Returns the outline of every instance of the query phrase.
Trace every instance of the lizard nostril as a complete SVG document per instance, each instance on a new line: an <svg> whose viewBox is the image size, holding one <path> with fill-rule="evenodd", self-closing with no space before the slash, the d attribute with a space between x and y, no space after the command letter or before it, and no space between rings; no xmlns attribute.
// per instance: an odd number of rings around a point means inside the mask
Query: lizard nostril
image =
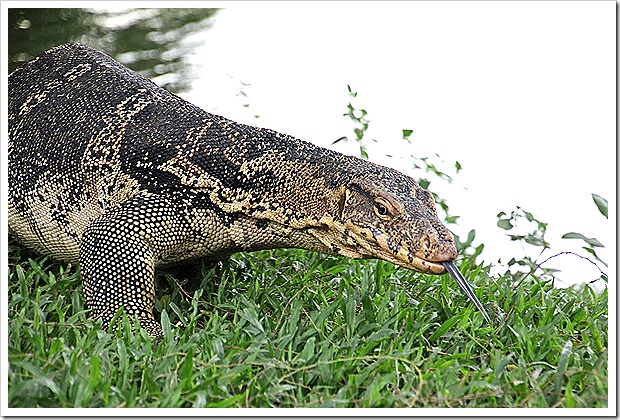
<svg viewBox="0 0 620 420"><path fill-rule="evenodd" d="M429 235L424 235L421 240L421 244L423 249L427 252L432 251L431 240L428 236Z"/></svg>
<svg viewBox="0 0 620 420"><path fill-rule="evenodd" d="M424 234L420 239L419 256L425 259L432 259L432 255L436 253L437 250L436 243L434 244L433 238L428 234Z"/></svg>
<svg viewBox="0 0 620 420"><path fill-rule="evenodd" d="M431 261L450 261L455 259L457 255L456 247L454 242L446 240L433 233L426 233L419 239L419 251L418 256Z"/></svg>

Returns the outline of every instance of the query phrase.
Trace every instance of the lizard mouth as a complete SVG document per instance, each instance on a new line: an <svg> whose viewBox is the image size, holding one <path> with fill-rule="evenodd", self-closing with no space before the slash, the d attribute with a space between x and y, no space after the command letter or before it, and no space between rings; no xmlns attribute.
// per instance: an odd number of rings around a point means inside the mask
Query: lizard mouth
<svg viewBox="0 0 620 420"><path fill-rule="evenodd" d="M443 264L443 262L434 261L426 260L422 258L413 256L412 258L410 257L407 265L411 268L417 271L429 274L434 274L438 275L446 273L446 269Z"/></svg>

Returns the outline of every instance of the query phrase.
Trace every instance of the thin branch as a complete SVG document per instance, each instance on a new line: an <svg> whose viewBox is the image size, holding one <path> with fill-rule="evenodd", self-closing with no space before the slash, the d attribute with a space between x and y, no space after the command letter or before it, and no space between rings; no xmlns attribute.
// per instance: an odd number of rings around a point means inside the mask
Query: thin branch
<svg viewBox="0 0 620 420"><path fill-rule="evenodd" d="M553 258L563 255L573 255L585 260L589 262L597 268L601 275L607 276L607 274L603 271L601 269L596 263L588 258L571 251L564 251L557 254L551 256L536 265L536 267L530 271L527 275L523 277L522 281L529 276L534 273L537 269L542 268L541 266Z"/></svg>

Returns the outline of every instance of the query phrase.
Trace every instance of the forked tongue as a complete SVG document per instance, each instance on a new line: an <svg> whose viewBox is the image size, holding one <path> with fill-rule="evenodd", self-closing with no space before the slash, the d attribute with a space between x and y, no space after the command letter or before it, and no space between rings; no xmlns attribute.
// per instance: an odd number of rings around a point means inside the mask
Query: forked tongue
<svg viewBox="0 0 620 420"><path fill-rule="evenodd" d="M452 261L442 262L442 264L450 275L461 289L480 311L483 315L487 322L491 322L490 318L485 309L481 303L476 296L473 289Z"/></svg>

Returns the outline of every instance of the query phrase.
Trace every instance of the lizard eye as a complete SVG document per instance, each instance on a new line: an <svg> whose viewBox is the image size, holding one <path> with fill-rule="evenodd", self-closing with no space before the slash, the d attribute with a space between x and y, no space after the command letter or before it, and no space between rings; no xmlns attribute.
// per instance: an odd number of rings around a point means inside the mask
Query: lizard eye
<svg viewBox="0 0 620 420"><path fill-rule="evenodd" d="M390 203L384 198L382 197L377 197L375 200L375 205L374 209L376 214L380 217L384 219L388 218L393 215L392 214L391 207Z"/></svg>

